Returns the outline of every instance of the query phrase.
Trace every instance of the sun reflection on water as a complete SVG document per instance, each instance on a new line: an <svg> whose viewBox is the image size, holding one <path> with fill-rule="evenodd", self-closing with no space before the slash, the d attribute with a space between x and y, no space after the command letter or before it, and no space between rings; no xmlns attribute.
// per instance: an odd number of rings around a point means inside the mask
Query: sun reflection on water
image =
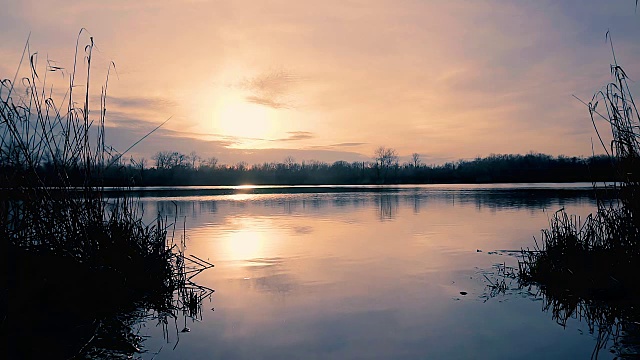
<svg viewBox="0 0 640 360"><path fill-rule="evenodd" d="M249 229L235 230L230 232L224 237L220 239L223 245L226 260L235 261L247 261L252 259L264 257L265 240L263 234L253 229Z"/></svg>
<svg viewBox="0 0 640 360"><path fill-rule="evenodd" d="M249 266L255 264L255 259L260 259L269 258L279 251L281 245L277 235L274 231L273 219L266 217L235 217L228 220L224 226L211 227L207 227L203 229L206 233L206 237L212 240L213 247L211 251L219 261L236 263L241 266Z"/></svg>
<svg viewBox="0 0 640 360"><path fill-rule="evenodd" d="M230 195L227 195L225 199L227 200L236 201L245 201L250 200L256 197L256 195L252 194L234 194Z"/></svg>

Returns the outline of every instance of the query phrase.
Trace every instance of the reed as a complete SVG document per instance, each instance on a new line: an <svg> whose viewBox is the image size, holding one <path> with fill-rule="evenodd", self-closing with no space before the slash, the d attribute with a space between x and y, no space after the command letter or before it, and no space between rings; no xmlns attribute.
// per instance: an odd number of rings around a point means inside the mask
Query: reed
<svg viewBox="0 0 640 360"><path fill-rule="evenodd" d="M184 236L175 241L175 221L171 224L159 213L154 224L143 224L141 211L135 200L125 196L109 201L102 191L103 173L117 162L122 155L107 145L105 137L106 106L109 75L116 67L112 62L100 91L98 110L94 112L90 106L91 68L94 41L83 28L77 37L73 68L68 72L48 60L44 70L39 66L37 53L32 53L27 42L15 78L0 80L0 246L8 265L1 274L4 285L2 295L2 332L6 337L7 353L13 358L126 357L140 351L142 338L135 334L134 325L151 317L165 324L180 315L195 317L202 300L213 291L192 282L194 276L213 264L184 255ZM62 101L55 103L47 76L63 71L69 83ZM26 65L27 76L19 76ZM85 46L81 46L82 38L87 38ZM42 172L43 165L51 167Z"/></svg>
<svg viewBox="0 0 640 360"><path fill-rule="evenodd" d="M609 339L613 337L614 350L625 356L637 350L640 342L619 346L621 333L627 339L639 336L637 324L640 320L640 290L637 279L640 268L640 131L638 110L627 82L627 74L617 62L611 39L607 33L613 56L611 68L612 81L595 94L589 103L585 102L601 146L613 160L616 176L620 181L603 189L594 183L594 188L608 194L597 199L597 211L583 219L566 213L563 208L554 213L549 222L549 228L542 230L540 241L536 243L533 249L523 249L518 278L521 286L537 286L545 300L545 309L551 311L555 320L564 326L569 318L575 317L586 320L592 332L597 331L597 343L593 356L597 357L598 352L607 345ZM606 121L612 140L607 144L597 122Z"/></svg>
<svg viewBox="0 0 640 360"><path fill-rule="evenodd" d="M597 211L583 220L569 215L562 209L556 212L550 220L550 227L542 231L541 244L536 243L534 251L523 251L524 259L521 263L521 277L526 280L536 281L542 283L553 283L564 287L574 285L582 279L588 278L591 285L585 284L585 289L608 289L622 285L625 279L634 276L630 272L640 268L640 132L638 111L627 83L627 75L617 61L613 52L614 64L610 65L613 81L595 94L591 102L587 104L591 119L601 144L607 153L613 158L618 178L622 180L604 189L613 196L598 198ZM607 147L596 123L599 117L609 124L612 139ZM603 104L604 110L598 111L598 104Z"/></svg>

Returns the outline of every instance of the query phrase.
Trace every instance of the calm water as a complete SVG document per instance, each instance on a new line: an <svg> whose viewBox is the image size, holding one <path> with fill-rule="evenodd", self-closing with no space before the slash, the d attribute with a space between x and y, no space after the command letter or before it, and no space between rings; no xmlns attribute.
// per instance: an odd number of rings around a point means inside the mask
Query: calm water
<svg viewBox="0 0 640 360"><path fill-rule="evenodd" d="M205 300L202 321L188 324L192 332L181 333L175 350L176 332L172 329L168 345L153 322L141 331L152 336L145 342L146 358L167 359L472 359L542 359L589 358L595 345L595 335L589 334L586 324L573 320L564 329L542 310L543 302L521 290L488 299L485 276L495 264L517 265L510 251L531 246L552 213L564 206L569 213L586 215L596 207L588 185L547 185L450 186L339 188L261 190L206 188L189 192L157 191L141 199L148 217L160 212L187 220L188 253L212 261L216 267L196 277L197 282L216 290L211 302ZM613 356L605 349L599 358Z"/></svg>

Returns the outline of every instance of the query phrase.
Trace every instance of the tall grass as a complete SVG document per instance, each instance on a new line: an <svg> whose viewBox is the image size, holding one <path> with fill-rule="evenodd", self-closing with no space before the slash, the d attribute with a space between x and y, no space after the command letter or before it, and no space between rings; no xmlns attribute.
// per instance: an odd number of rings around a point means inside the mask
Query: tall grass
<svg viewBox="0 0 640 360"><path fill-rule="evenodd" d="M640 116L627 82L629 77L618 63L612 45L613 63L610 68L612 81L595 94L587 105L592 122L601 145L615 161L616 177L623 180L605 188L609 196L598 199L596 212L583 219L566 213L563 209L555 213L550 220L549 228L542 231L541 241L532 249L523 250L520 265L519 280L521 285L537 285L544 295L547 309L551 310L555 319L564 325L571 316L586 319L592 331L597 328L598 342L593 357L605 346L611 335L625 334L625 338L636 337L640 334L637 324L640 320L640 284L637 279L640 268ZM602 120L606 122L611 134L611 141L607 144L597 123ZM621 355L627 355L628 348L638 349L639 341L630 346L619 348ZM614 341L619 341L619 337L614 336Z"/></svg>
<svg viewBox="0 0 640 360"><path fill-rule="evenodd" d="M171 224L159 214L155 223L150 225L143 223L140 209L131 198L123 197L109 202L103 194L102 173L121 155L106 145L105 136L106 105L109 75L115 66L112 62L100 91L98 110L93 112L90 102L92 56L95 46L92 36L82 48L80 39L87 36L83 28L77 37L73 68L68 72L48 61L43 70L38 64L38 54L31 52L27 41L16 75L0 82L0 246L8 264L1 276L4 284L2 295L2 333L9 339L7 353L13 358L51 358L128 356L140 350L141 339L131 327L149 315L165 323L182 312L187 316L197 316L200 301L212 292L208 289L198 286L191 281L193 276L212 265L200 259L183 256L184 237L174 241L175 223ZM61 102L56 103L47 76L64 71L69 86ZM18 76L26 66L27 76ZM42 166L53 167L42 172Z"/></svg>

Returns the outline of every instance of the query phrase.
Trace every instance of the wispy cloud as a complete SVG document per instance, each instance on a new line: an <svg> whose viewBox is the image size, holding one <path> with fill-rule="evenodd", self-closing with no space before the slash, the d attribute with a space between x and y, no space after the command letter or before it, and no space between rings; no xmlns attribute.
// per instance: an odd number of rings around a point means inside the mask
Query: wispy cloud
<svg viewBox="0 0 640 360"><path fill-rule="evenodd" d="M141 138L148 132L154 129L166 119L155 121L146 120L140 117L135 117L128 113L115 111L109 111L106 123L111 130L113 137L109 135L109 140L113 140L114 137L120 137L122 133L132 133L139 134ZM167 127L162 127L154 132L154 136L160 135L170 137L192 139L198 139L199 141L212 142L218 146L227 147L231 147L240 145L248 141L269 141L266 139L225 135L225 134L210 133L187 131L174 130Z"/></svg>
<svg viewBox="0 0 640 360"><path fill-rule="evenodd" d="M244 98L248 101L248 102L269 107L276 109L280 109L291 108L289 104L278 102L271 98L260 97L256 96L248 96Z"/></svg>
<svg viewBox="0 0 640 360"><path fill-rule="evenodd" d="M240 149L234 147L234 139L230 137L220 137L209 139L204 139L199 136L190 136L186 133L164 129L160 129L134 147L125 157L127 159L131 157L138 159L143 157L148 159L159 151L171 150L186 153L193 151L204 157L216 156L222 164L231 164L242 161L252 164L276 161L281 161L288 156L292 156L298 161L316 160L330 162L340 159L351 161L363 161L368 159L362 155L354 152L322 149L296 149L280 148L258 149ZM119 127L107 127L107 135L109 142L115 149L122 151L145 135L149 130L145 127L133 128L124 130Z"/></svg>
<svg viewBox="0 0 640 360"><path fill-rule="evenodd" d="M291 72L284 70L278 70L264 73L249 79L245 79L240 86L246 89L268 95L276 96L285 94L297 83L301 81L301 77Z"/></svg>
<svg viewBox="0 0 640 360"><path fill-rule="evenodd" d="M249 102L277 109L292 108L297 107L292 95L295 89L307 79L299 75L287 70L279 69L281 70L272 70L265 72L253 77L242 80L238 85L239 88L247 92L245 99Z"/></svg>
<svg viewBox="0 0 640 360"><path fill-rule="evenodd" d="M341 142L343 143L338 143L326 145L316 145L308 146L308 148L315 149L330 149L344 147L356 147L364 145L365 145L369 144L365 142Z"/></svg>
<svg viewBox="0 0 640 360"><path fill-rule="evenodd" d="M167 98L157 97L116 97L109 95L107 98L107 103L111 106L115 106L119 108L136 109L143 109L164 110L176 106L177 102Z"/></svg>
<svg viewBox="0 0 640 360"><path fill-rule="evenodd" d="M367 144L368 143L360 142L342 142L344 143L340 143L329 145L332 147L352 147L359 146Z"/></svg>
<svg viewBox="0 0 640 360"><path fill-rule="evenodd" d="M270 141L294 141L305 140L310 139L316 137L313 133L305 131L290 131L292 132L287 132L288 136L285 138L275 139Z"/></svg>

